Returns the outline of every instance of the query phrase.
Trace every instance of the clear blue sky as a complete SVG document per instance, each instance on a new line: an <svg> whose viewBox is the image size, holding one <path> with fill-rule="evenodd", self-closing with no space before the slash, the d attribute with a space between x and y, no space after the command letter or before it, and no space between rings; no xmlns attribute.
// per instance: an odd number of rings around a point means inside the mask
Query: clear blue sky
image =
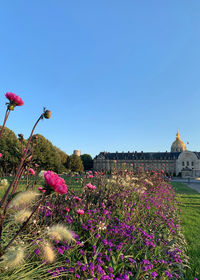
<svg viewBox="0 0 200 280"><path fill-rule="evenodd" d="M52 118L40 123L35 132L42 134L54 144L69 154L78 149L93 156L104 150L112 152L119 151L169 151L171 144L175 139L176 130L179 128L182 140L190 143L187 149L200 151L200 0L176 0L139 1L131 0L86 0L82 1L52 0L8 0L0 2L0 98L1 124L4 116L6 99L3 95L8 91L14 92L22 98L26 104L22 107L17 107L8 120L7 126L17 134L22 133L28 138L33 123L40 114L44 105L52 111Z"/></svg>

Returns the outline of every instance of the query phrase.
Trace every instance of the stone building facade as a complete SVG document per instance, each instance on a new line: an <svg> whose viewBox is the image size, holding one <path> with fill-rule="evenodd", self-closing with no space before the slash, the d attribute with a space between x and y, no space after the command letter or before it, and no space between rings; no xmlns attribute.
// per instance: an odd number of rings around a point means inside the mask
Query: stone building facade
<svg viewBox="0 0 200 280"><path fill-rule="evenodd" d="M118 169L125 165L127 169L136 168L140 166L146 170L163 169L168 175L172 176L193 177L200 177L200 152L195 152L187 151L185 144L181 141L179 131L177 131L176 140L172 143L170 152L133 152L125 152L117 153L119 152L112 153L106 152L102 152L94 158L94 170L105 170L110 171L115 168Z"/></svg>

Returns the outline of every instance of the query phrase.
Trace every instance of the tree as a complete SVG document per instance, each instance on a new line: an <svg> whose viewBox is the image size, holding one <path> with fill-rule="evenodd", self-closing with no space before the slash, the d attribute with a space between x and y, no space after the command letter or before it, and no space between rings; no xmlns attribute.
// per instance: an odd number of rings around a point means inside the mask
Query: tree
<svg viewBox="0 0 200 280"><path fill-rule="evenodd" d="M47 169L52 170L58 173L60 173L66 171L66 169L64 165L68 156L62 151L56 147L52 145L52 143L43 136L39 134L33 136L31 146L32 146L33 156L33 161L39 165L41 170L42 169L47 170Z"/></svg>
<svg viewBox="0 0 200 280"><path fill-rule="evenodd" d="M80 157L76 155L72 155L68 158L66 167L72 171L78 172L82 172L84 169L84 167Z"/></svg>
<svg viewBox="0 0 200 280"><path fill-rule="evenodd" d="M1 175L7 175L11 173L14 173L19 163L20 155L21 157L20 150L20 143L15 134L13 131L5 127L3 134L0 140L0 151L2 154L2 156L0 160L0 171ZM1 130L1 126L0 128Z"/></svg>
<svg viewBox="0 0 200 280"><path fill-rule="evenodd" d="M93 162L92 157L88 154L84 154L80 156L82 157L81 158L84 168L84 170L91 170L93 167Z"/></svg>

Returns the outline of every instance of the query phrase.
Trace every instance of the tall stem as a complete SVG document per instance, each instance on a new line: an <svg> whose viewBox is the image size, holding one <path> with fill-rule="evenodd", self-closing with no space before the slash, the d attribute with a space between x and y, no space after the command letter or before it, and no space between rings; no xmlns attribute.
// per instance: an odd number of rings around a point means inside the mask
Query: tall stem
<svg viewBox="0 0 200 280"><path fill-rule="evenodd" d="M38 118L38 119L35 124L33 128L27 144L26 148L22 157L19 165L17 169L15 177L5 193L0 203L0 207L2 207L4 204L14 183L18 177L20 173L22 167L24 163L28 150L30 146L31 141L33 134L34 131L36 127L39 122L43 117L44 113Z"/></svg>
<svg viewBox="0 0 200 280"><path fill-rule="evenodd" d="M40 115L40 116L36 122L31 132L26 148L22 157L19 165L17 169L16 174L13 180L6 191L1 201L0 202L0 208L3 208L4 204L5 204L8 197L10 191L13 186L13 191L16 191L18 185L20 181L19 178L22 178L20 177L20 173L22 174L23 165L26 158L27 153L30 146L31 140L35 129L40 120L43 118L44 114L44 113ZM4 221L8 206L9 202L5 207L3 214L0 215L0 242L3 228ZM0 244L0 248L1 250L1 246ZM5 121L3 122L5 123ZM3 125L5 126L5 124ZM9 115L9 112L8 113Z"/></svg>
<svg viewBox="0 0 200 280"><path fill-rule="evenodd" d="M10 111L7 107L6 113L4 119L4 120L1 131L0 132L0 138L1 138L3 133L6 122L10 113Z"/></svg>

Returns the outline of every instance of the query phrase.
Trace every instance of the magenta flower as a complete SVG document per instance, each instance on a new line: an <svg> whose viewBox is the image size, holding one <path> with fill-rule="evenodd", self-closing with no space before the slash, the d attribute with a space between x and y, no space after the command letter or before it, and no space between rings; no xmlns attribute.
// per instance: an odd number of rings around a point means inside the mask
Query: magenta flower
<svg viewBox="0 0 200 280"><path fill-rule="evenodd" d="M3 156L1 152L0 154L0 158Z"/></svg>
<svg viewBox="0 0 200 280"><path fill-rule="evenodd" d="M73 198L77 201L81 201L81 198L80 198L76 196Z"/></svg>
<svg viewBox="0 0 200 280"><path fill-rule="evenodd" d="M31 168L29 168L29 172L33 175L35 175L35 171Z"/></svg>
<svg viewBox="0 0 200 280"><path fill-rule="evenodd" d="M45 193L47 191L41 187L37 187L39 188L37 189L43 193Z"/></svg>
<svg viewBox="0 0 200 280"><path fill-rule="evenodd" d="M13 105L17 106L21 106L25 104L24 103L20 97L13 93L9 92L8 91L5 95L7 99L9 99L11 103L15 103Z"/></svg>
<svg viewBox="0 0 200 280"><path fill-rule="evenodd" d="M60 194L66 194L68 189L67 188L66 184L63 178L59 177L58 175L51 171L48 171L44 173L44 177L47 185L49 186L55 191Z"/></svg>
<svg viewBox="0 0 200 280"><path fill-rule="evenodd" d="M88 189L95 190L96 188L97 187L93 185L89 183L89 184L86 185Z"/></svg>
<svg viewBox="0 0 200 280"><path fill-rule="evenodd" d="M84 214L84 210L83 209L79 209L75 212L77 212L77 214L82 215Z"/></svg>

